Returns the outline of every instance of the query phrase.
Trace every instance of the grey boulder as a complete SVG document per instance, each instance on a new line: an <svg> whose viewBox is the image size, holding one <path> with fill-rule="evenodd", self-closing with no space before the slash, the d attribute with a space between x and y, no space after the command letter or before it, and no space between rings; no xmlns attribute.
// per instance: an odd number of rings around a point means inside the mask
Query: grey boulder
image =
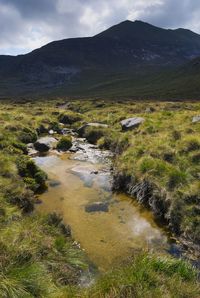
<svg viewBox="0 0 200 298"><path fill-rule="evenodd" d="M124 131L131 130L136 128L145 121L144 118L140 117L133 117L135 118L130 118L123 120L119 123L121 123L122 130Z"/></svg>
<svg viewBox="0 0 200 298"><path fill-rule="evenodd" d="M192 120L192 123L196 123L200 122L200 115L198 116L194 116Z"/></svg>
<svg viewBox="0 0 200 298"><path fill-rule="evenodd" d="M53 149L57 142L57 140L55 138L51 137L41 137L43 138L39 138L34 144L35 149L40 152L46 152L50 150L51 149Z"/></svg>

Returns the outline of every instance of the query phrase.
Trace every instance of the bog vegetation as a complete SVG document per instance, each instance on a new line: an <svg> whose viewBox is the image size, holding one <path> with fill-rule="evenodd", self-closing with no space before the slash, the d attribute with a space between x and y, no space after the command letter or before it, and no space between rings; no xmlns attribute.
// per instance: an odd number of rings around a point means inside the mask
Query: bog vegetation
<svg viewBox="0 0 200 298"><path fill-rule="evenodd" d="M107 124L108 128L100 127L87 127L83 134L88 140L114 152L114 167L116 176L131 177L136 183L145 180L156 186L167 198L167 211L166 218L170 218L171 229L178 236L183 236L198 246L200 239L200 185L199 181L200 165L200 123L192 123L193 116L200 115L200 103L152 103L116 102L72 101L67 105L63 105L63 100L56 101L24 102L1 102L0 107L0 285L0 297L18 298L25 297L190 297L196 298L200 296L200 288L198 282L197 272L187 262L173 259L165 256L153 255L147 252L138 253L119 269L114 269L102 276L92 285L85 289L80 287L80 276L88 270L86 256L75 244L70 234L70 228L62 222L62 218L55 214L44 216L37 214L34 210L34 205L37 201L37 194L47 189L47 175L37 167L27 154L27 144L35 142L39 136L47 134L52 129L59 140L56 148L66 151L71 145L71 137L61 137L60 133L63 124L75 130L85 123L94 122ZM120 120L138 115L145 119L144 123L134 131L121 132Z"/></svg>

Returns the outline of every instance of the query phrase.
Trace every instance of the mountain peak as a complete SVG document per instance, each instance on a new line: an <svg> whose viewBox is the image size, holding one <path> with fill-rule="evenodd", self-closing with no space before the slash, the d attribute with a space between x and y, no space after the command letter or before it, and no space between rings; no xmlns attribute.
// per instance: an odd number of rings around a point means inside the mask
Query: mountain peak
<svg viewBox="0 0 200 298"><path fill-rule="evenodd" d="M136 35L141 34L146 34L150 31L154 31L163 30L165 29L159 28L148 23L140 20L130 21L132 20L126 20L117 24L98 34L95 36L102 37L109 37L118 38L125 37L127 38L128 36L136 34Z"/></svg>

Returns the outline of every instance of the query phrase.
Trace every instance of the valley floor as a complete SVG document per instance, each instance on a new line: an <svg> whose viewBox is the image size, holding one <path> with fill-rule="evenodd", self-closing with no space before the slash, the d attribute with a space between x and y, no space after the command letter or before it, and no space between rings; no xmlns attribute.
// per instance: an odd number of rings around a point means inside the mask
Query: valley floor
<svg viewBox="0 0 200 298"><path fill-rule="evenodd" d="M199 181L200 165L200 121L193 121L195 116L200 116L200 103L179 103L139 102L123 101L114 102L101 100L97 101L65 101L61 99L49 101L1 101L0 106L0 267L0 297L23 297L189 297L200 297L200 289L197 273L187 262L160 255L153 255L149 252L140 252L132 258L121 268L112 270L98 279L93 285L86 289L81 289L79 285L82 272L87 271L87 260L84 254L76 245L70 235L70 228L62 223L62 219L54 214L46 216L39 215L34 212L34 205L37 201L37 195L46 189L46 174L37 167L27 154L27 144L35 142L39 136L53 130L59 139L62 124L76 131L85 123L104 123L107 127L89 126L80 133L91 143L97 143L99 147L111 150L114 154L113 167L114 183L113 187L117 191L125 191L152 210L156 218L166 225L188 252L189 257L195 258L199 256L200 231L200 185ZM122 131L120 121L132 117L144 117L144 122L135 130ZM64 139L64 144L71 142ZM64 146L62 141L59 146Z"/></svg>

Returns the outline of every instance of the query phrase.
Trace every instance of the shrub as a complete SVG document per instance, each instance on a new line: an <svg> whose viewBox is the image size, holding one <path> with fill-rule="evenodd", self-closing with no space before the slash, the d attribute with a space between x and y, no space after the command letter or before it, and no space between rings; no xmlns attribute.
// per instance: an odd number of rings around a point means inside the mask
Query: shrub
<svg viewBox="0 0 200 298"><path fill-rule="evenodd" d="M28 128L24 128L22 132L20 133L19 138L20 141L26 144L31 143L37 142L36 141L38 136L37 135L36 131L33 130Z"/></svg>
<svg viewBox="0 0 200 298"><path fill-rule="evenodd" d="M79 114L75 113L66 113L59 115L58 120L58 121L64 124L70 124L70 125L76 122L81 121L81 116Z"/></svg>
<svg viewBox="0 0 200 298"><path fill-rule="evenodd" d="M88 142L92 144L96 144L99 139L105 135L106 130L102 128L98 127L87 127L85 130L84 135L83 135L87 140Z"/></svg>
<svg viewBox="0 0 200 298"><path fill-rule="evenodd" d="M69 150L69 149L72 145L72 140L71 136L66 136L62 137L59 141L57 145L57 149L60 150L65 151Z"/></svg>
<svg viewBox="0 0 200 298"><path fill-rule="evenodd" d="M37 166L33 160L32 160L27 156L21 156L17 158L16 163L19 175L25 178L27 178L23 180L30 186L30 189L34 190L34 191L47 189L46 188L46 183L47 175ZM34 182L35 180L35 184Z"/></svg>
<svg viewBox="0 0 200 298"><path fill-rule="evenodd" d="M29 187L28 188L34 192L36 192L39 186L38 184L37 184L35 179L29 177L25 177L24 180L25 184Z"/></svg>
<svg viewBox="0 0 200 298"><path fill-rule="evenodd" d="M21 142L16 142L18 141L12 143L12 145L13 147L18 149L22 151L24 154L28 154L27 146L23 143Z"/></svg>
<svg viewBox="0 0 200 298"><path fill-rule="evenodd" d="M25 177L33 177L37 171L37 167L33 160L32 160L27 156L22 156L24 155L20 156L16 159L16 163L18 171L20 176Z"/></svg>
<svg viewBox="0 0 200 298"><path fill-rule="evenodd" d="M38 170L34 176L34 178L36 182L39 186L39 189L42 190L46 189L47 188L46 184L47 176L45 172L41 170Z"/></svg>

